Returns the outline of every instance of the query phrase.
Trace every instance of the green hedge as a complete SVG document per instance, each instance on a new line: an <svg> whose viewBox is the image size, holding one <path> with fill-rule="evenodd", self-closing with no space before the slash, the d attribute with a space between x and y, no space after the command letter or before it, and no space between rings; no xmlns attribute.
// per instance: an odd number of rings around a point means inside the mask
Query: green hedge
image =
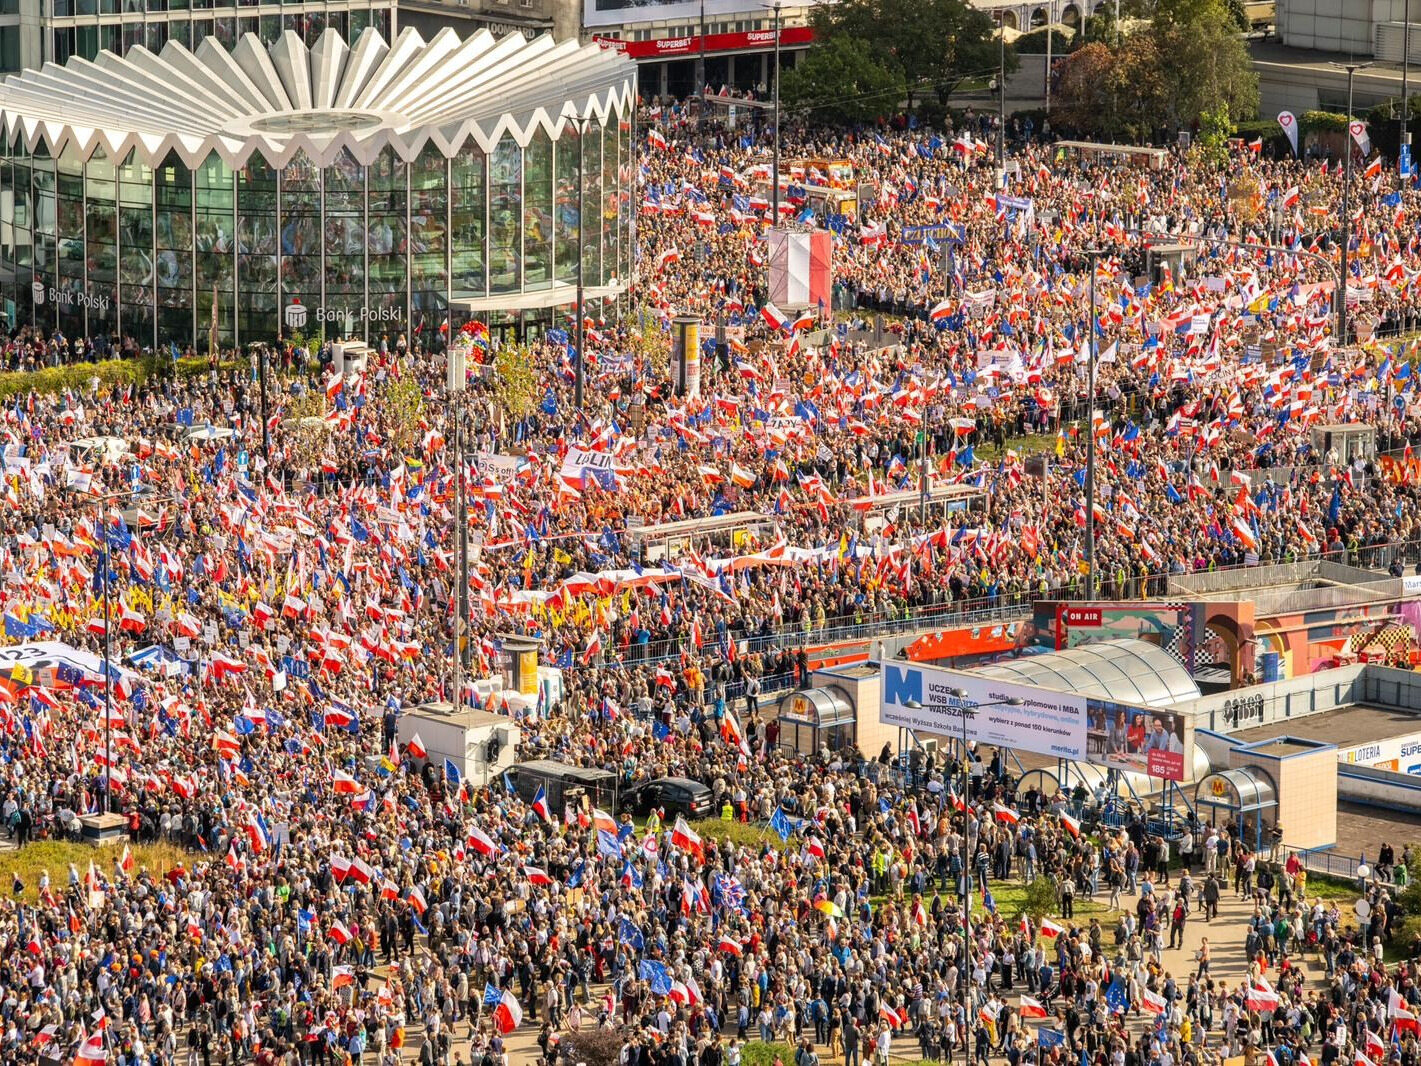
<svg viewBox="0 0 1421 1066"><path fill-rule="evenodd" d="M787 1043L764 1043L757 1040L749 1040L742 1046L741 1057L742 1066L773 1066L777 1058L785 1066L793 1066L795 1049Z"/></svg>
<svg viewBox="0 0 1421 1066"><path fill-rule="evenodd" d="M140 384L152 378L176 377L183 380L190 380L208 372L211 367L205 357L181 358L175 363L169 358L147 356L135 359L116 359L93 363L77 363L31 371L0 372L0 399L7 399L33 391L40 394L56 394L67 390L86 390L96 376L102 388ZM238 367L236 362L225 362L218 365L218 370L230 370Z"/></svg>
<svg viewBox="0 0 1421 1066"><path fill-rule="evenodd" d="M1299 124L1302 132L1344 132L1347 127L1347 117L1343 114L1313 110L1303 112Z"/></svg>

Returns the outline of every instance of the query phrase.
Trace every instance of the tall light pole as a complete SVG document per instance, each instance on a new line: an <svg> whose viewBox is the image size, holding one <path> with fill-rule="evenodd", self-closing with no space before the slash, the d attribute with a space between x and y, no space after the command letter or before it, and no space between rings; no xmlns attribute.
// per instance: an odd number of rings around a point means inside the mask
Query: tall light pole
<svg viewBox="0 0 1421 1066"><path fill-rule="evenodd" d="M1405 0L1403 18L1403 36L1401 90L1401 110L1399 144L1399 154L1402 149L1409 149L1411 142L1409 130L1409 104L1408 95L1410 0ZM1408 158L1408 173L1402 177L1409 177L1410 167L1415 164Z"/></svg>
<svg viewBox="0 0 1421 1066"><path fill-rule="evenodd" d="M1086 563L1085 600L1094 600L1096 584L1095 559L1095 521L1094 510L1095 488L1095 450L1094 407L1096 400L1097 341L1096 330L1097 301L1096 286L1096 269L1101 250L1097 248L1086 249L1090 272L1089 287L1089 319L1087 326L1089 340L1088 355L1088 419L1087 460L1085 494Z"/></svg>
<svg viewBox="0 0 1421 1066"><path fill-rule="evenodd" d="M1347 80L1347 127L1345 139L1344 195L1342 217L1341 268L1336 297L1337 332L1338 344L1344 346L1347 342L1346 306L1346 294L1349 272L1350 214L1350 196L1353 166L1353 139L1351 129L1353 114L1353 93L1355 72L1371 64L1346 64Z"/></svg>
<svg viewBox="0 0 1421 1066"><path fill-rule="evenodd" d="M463 706L463 632L468 604L467 514L465 500L462 437L462 403L466 382L466 367L464 354L450 345L446 368L446 396L449 417L452 422L453 453L455 470L454 547L457 556L456 579L458 584L454 625L454 651L452 668L451 703L458 708Z"/></svg>
<svg viewBox="0 0 1421 1066"><path fill-rule="evenodd" d="M774 19L773 126L772 187L772 209L771 226L778 225L780 150L781 137L780 124L781 11L781 3L777 2L773 5Z"/></svg>
<svg viewBox="0 0 1421 1066"><path fill-rule="evenodd" d="M575 390L574 405L578 412L583 411L585 374L584 331L584 232L585 227L584 210L584 177L585 135L591 116L590 112L575 118L578 130L577 179L577 266L576 270L575 323L576 352L575 367Z"/></svg>
<svg viewBox="0 0 1421 1066"><path fill-rule="evenodd" d="M1005 100L1006 85L1005 80L1005 26L1004 11L999 18L999 37L1000 53L998 82L999 80L999 117L997 143L997 165L999 172L999 179L1004 176L1004 166Z"/></svg>
<svg viewBox="0 0 1421 1066"><path fill-rule="evenodd" d="M706 43L705 0L701 0L699 16L699 45L695 76L695 81L697 97L698 123L704 129L706 116Z"/></svg>
<svg viewBox="0 0 1421 1066"><path fill-rule="evenodd" d="M962 705L958 709L961 727L959 739L961 745L962 799L965 807L970 805L969 723L978 711L987 707L1002 706L1021 707L1025 701L1019 697L1012 697L1006 700L985 704ZM970 885L971 871L964 855L961 890L962 922L962 961L959 969L962 977L961 990L962 1002L965 1010L970 994L971 966ZM971 700L970 693L964 688L948 689L947 695L959 701ZM919 700L911 699L902 704L907 710L921 710L923 706Z"/></svg>
<svg viewBox="0 0 1421 1066"><path fill-rule="evenodd" d="M101 539L101 591L104 625L103 647L104 703L105 720L104 725L105 767L103 793L103 813L112 813L111 793L112 783L112 749L111 740L112 688L111 683L112 665L110 586L110 543L109 532L102 511L104 505L133 498L134 493L119 492L102 495L89 493L82 494L95 505L95 531ZM159 498L146 501L151 504L166 504L171 498Z"/></svg>

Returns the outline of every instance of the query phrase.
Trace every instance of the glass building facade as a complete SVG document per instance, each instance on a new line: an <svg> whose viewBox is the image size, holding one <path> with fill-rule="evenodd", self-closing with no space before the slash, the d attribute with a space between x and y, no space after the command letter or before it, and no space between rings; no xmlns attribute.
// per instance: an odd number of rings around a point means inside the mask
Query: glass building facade
<svg viewBox="0 0 1421 1066"><path fill-rule="evenodd" d="M497 314L500 308L535 309L567 305L581 254L582 282L589 289L614 287L631 273L633 154L630 65L591 46L570 54L542 41L468 39L440 55L452 73L426 76L448 91L506 69L512 75L546 63L553 88L523 80L528 98L504 101L493 83L484 97L542 114L520 130L497 108L468 96L431 115L428 130L397 123L401 107L420 102L429 82L399 75L418 68L419 48L390 48L369 32L349 52L344 82L321 80L322 61L346 44L327 32L304 66L313 78L286 108L230 114L203 128L174 131L188 138L186 152L147 145L113 149L136 141L119 123L128 115L102 113L123 87L128 59L113 58L87 81L47 69L0 84L0 107L9 139L0 144L0 310L9 324L80 336L130 337L143 347L227 348L299 332L372 342ZM52 77L75 91L61 130L48 118ZM293 33L269 49L277 66L288 70L309 46ZM581 100L559 98L558 79L581 79ZM215 62L207 88L220 88L227 70ZM358 99L364 110L342 110L337 100ZM220 138L224 152L193 147ZM431 134L454 140L447 152Z"/></svg>
<svg viewBox="0 0 1421 1066"><path fill-rule="evenodd" d="M524 149L508 134L487 154L470 141L451 158L430 142L408 162L388 146L367 167L343 149L329 166L319 167L301 150L280 169L256 154L235 170L214 153L195 169L171 152L157 167L148 167L132 152L120 162L98 150L85 161L71 144L53 157L42 139L31 154L17 138L0 156L0 306L11 325L29 325L73 335L131 336L142 346L208 347L215 319L218 346L272 340L290 330L369 340L466 321L468 301L529 292L575 283L580 236L584 286L604 286L629 277L632 253L629 230L632 165L629 121L589 124L582 136L570 122L556 139L539 129ZM578 213L578 173L583 182L581 219Z"/></svg>

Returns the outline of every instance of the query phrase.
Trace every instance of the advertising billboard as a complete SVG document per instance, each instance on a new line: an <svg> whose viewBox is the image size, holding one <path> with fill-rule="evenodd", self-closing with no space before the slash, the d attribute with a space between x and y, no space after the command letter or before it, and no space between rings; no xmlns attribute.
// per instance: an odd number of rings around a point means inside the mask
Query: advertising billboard
<svg viewBox="0 0 1421 1066"><path fill-rule="evenodd" d="M977 711L968 717L967 736L970 741L1074 760L1086 757L1086 702L1084 697L963 672L904 663L885 662L881 672L880 720L885 723L952 738L962 736L962 710ZM1024 702L1020 707L1008 706L1005 701L1018 698ZM958 688L968 692L963 699L951 693Z"/></svg>
<svg viewBox="0 0 1421 1066"><path fill-rule="evenodd" d="M768 14L756 0L704 0L703 6L700 0L584 0L583 26L590 28L653 21L689 21L699 25L701 19L716 20L726 15L745 14L764 17Z"/></svg>
<svg viewBox="0 0 1421 1066"><path fill-rule="evenodd" d="M613 50L634 59L647 59L693 57L703 50L707 54L772 49L774 45L774 29L757 30L706 34L703 42L700 35L644 40L627 40L600 36L594 38L603 50ZM782 27L780 38L781 48L802 47L813 41L813 28L806 26Z"/></svg>
<svg viewBox="0 0 1421 1066"><path fill-rule="evenodd" d="M1091 697L1086 699L1087 715L1087 761L1096 765L1180 782L1187 778L1188 723L1180 714Z"/></svg>
<svg viewBox="0 0 1421 1066"><path fill-rule="evenodd" d="M969 712L965 731L969 741L1179 781L1187 779L1192 768L1190 723L1177 713L1053 690L971 673L909 663L884 662L881 669L880 722L928 734L957 739L963 735L963 711ZM1022 700L1021 707L1007 704L1012 699Z"/></svg>

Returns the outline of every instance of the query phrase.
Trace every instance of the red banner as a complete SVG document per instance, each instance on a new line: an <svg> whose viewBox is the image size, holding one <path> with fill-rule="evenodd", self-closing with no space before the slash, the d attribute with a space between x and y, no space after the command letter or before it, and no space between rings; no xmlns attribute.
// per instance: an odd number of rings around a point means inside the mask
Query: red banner
<svg viewBox="0 0 1421 1066"><path fill-rule="evenodd" d="M636 59L691 57L701 53L701 36L690 36L640 41L629 41L605 37L594 38L603 49L612 49ZM774 46L774 30L769 29L756 31L713 34L705 35L705 53L710 54L749 50L771 50ZM813 32L810 27L786 27L781 30L780 41L781 48L803 46L812 42Z"/></svg>

